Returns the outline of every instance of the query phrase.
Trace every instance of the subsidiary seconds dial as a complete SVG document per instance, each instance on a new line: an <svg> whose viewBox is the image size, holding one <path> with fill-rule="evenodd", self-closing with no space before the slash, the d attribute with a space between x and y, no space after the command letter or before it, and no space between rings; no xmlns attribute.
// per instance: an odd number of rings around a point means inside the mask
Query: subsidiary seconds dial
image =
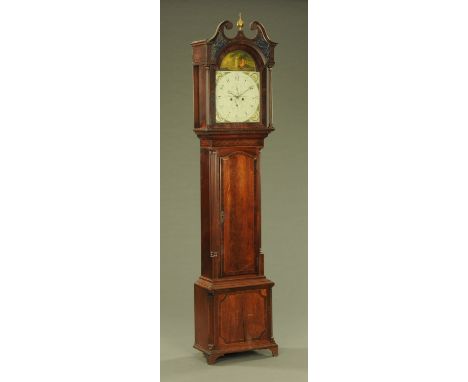
<svg viewBox="0 0 468 382"><path fill-rule="evenodd" d="M251 71L216 71L216 122L259 122L259 107L260 103L259 78L259 73Z"/></svg>

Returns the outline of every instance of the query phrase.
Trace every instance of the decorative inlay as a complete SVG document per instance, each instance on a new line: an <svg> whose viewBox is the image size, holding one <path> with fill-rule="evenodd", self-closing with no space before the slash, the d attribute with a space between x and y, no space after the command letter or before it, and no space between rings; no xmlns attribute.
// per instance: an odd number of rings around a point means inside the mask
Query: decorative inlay
<svg viewBox="0 0 468 382"><path fill-rule="evenodd" d="M219 53L228 43L229 42L225 37L223 33L218 33L215 39L211 48L211 60L215 60Z"/></svg>
<svg viewBox="0 0 468 382"><path fill-rule="evenodd" d="M257 30L257 33L253 40L254 44L261 50L264 55L266 60L269 64L269 66L274 63L273 58L272 49L278 44L271 40L267 34L265 29L262 24L257 21L253 21L250 26L250 30Z"/></svg>
<svg viewBox="0 0 468 382"><path fill-rule="evenodd" d="M267 61L269 60L270 56L270 45L259 32L254 39L254 43L257 45L264 55Z"/></svg>
<svg viewBox="0 0 468 382"><path fill-rule="evenodd" d="M215 60L221 50L228 44L230 40L226 37L224 33L224 29L232 29L233 25L230 21L226 20L219 24L216 30L214 35L207 41L212 44L211 47L211 60Z"/></svg>

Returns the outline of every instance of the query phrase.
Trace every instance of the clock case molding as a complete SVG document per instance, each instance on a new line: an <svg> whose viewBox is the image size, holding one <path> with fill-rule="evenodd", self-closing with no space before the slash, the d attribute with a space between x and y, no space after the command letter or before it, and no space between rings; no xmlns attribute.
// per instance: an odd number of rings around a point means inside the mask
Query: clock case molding
<svg viewBox="0 0 468 382"><path fill-rule="evenodd" d="M200 140L201 230L201 275L195 284L195 347L206 355L209 364L214 363L218 357L228 353L260 349L270 349L273 355L278 355L278 347L273 337L272 326L272 288L274 283L264 276L264 255L261 249L260 152L269 133L273 131L272 113L271 69L274 64L274 49L277 44L270 40L262 24L254 20L249 29L258 31L253 38L246 38L238 21L238 32L232 39L226 36L225 29L232 29L233 25L230 21L223 21L218 26L215 33L210 39L193 42L194 126L194 131ZM215 123L215 75L224 56L233 50L243 50L252 56L260 76L260 121L253 123Z"/></svg>

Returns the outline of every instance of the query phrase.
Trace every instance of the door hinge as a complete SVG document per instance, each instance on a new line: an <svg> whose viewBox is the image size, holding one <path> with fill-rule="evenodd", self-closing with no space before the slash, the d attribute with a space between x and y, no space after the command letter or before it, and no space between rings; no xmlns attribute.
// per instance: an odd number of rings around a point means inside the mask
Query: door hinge
<svg viewBox="0 0 468 382"><path fill-rule="evenodd" d="M218 255L218 253L214 251L210 251L210 256L211 258L219 256Z"/></svg>

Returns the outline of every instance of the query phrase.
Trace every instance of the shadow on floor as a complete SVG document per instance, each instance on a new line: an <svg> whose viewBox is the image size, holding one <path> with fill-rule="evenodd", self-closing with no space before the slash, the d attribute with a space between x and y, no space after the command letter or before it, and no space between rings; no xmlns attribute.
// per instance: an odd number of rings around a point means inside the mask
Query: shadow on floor
<svg viewBox="0 0 468 382"><path fill-rule="evenodd" d="M189 357L184 357L166 360L161 361L161 381L174 381L178 377L184 378L189 375L194 378L196 374L211 374L223 368L225 374L224 367L228 366L238 373L242 369L246 370L252 368L275 370L284 372L293 371L307 373L307 349L303 348L279 348L279 357L272 357L271 352L267 350L250 351L239 353L231 353L219 358L214 365L208 365L205 358L201 352L194 352L193 356ZM237 379L240 379L238 374Z"/></svg>

